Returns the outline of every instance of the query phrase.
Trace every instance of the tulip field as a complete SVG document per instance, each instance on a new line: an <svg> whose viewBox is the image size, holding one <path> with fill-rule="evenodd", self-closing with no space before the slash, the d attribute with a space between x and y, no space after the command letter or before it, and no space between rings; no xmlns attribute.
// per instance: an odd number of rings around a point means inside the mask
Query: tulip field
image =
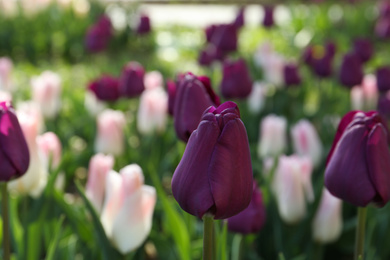
<svg viewBox="0 0 390 260"><path fill-rule="evenodd" d="M227 5L217 1L217 6L231 14L229 20L202 25L202 17L194 13L187 17L194 25L158 23L150 5L142 5L142 1L44 0L0 0L0 187L1 191L0 260L110 260L114 259L139 260L175 259L188 260L306 260L347 259L390 260L390 149L390 0L290 1Z"/></svg>

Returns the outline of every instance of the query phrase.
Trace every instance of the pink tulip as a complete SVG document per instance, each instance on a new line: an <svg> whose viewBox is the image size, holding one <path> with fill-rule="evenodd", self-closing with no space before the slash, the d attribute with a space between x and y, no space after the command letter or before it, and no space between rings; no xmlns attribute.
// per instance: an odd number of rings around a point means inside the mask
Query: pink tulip
<svg viewBox="0 0 390 260"><path fill-rule="evenodd" d="M11 73L13 69L13 65L12 61L9 58L5 57L1 57L0 60L0 90L10 90L11 86Z"/></svg>
<svg viewBox="0 0 390 260"><path fill-rule="evenodd" d="M152 89L157 87L161 87L164 85L164 81L163 77L161 73L157 71L152 71L147 73L146 73L144 77L144 83L145 89Z"/></svg>
<svg viewBox="0 0 390 260"><path fill-rule="evenodd" d="M86 195L93 205L98 213L100 213L102 209L105 192L106 180L109 171L113 169L114 163L114 159L111 155L95 154L91 159L89 163L88 175L88 179L86 187Z"/></svg>
<svg viewBox="0 0 390 260"><path fill-rule="evenodd" d="M115 111L110 109L107 109L98 115L97 120L97 136L95 142L95 151L108 154L111 154L115 156L123 154L124 144L124 136L123 129L125 125L126 121L123 112L119 111Z"/></svg>
<svg viewBox="0 0 390 260"><path fill-rule="evenodd" d="M43 132L45 128L45 126L43 116L40 108L38 104L32 101L22 101L24 102L17 103L17 110L19 113L23 113L28 115L31 117L32 117L37 120L38 126L38 134Z"/></svg>
<svg viewBox="0 0 390 260"><path fill-rule="evenodd" d="M283 153L286 148L286 130L287 122L285 118L274 115L269 115L262 120L261 125L260 142L258 148L258 153L260 157L265 157L269 156L274 157L279 155Z"/></svg>
<svg viewBox="0 0 390 260"><path fill-rule="evenodd" d="M336 241L340 237L342 230L342 201L334 196L324 187L322 194L322 196L319 207L314 218L313 225L313 239L321 243L328 243Z"/></svg>
<svg viewBox="0 0 390 260"><path fill-rule="evenodd" d="M166 92L162 87L158 87L153 89L146 89L141 95L137 119L137 126L140 133L145 134L149 134L156 130L157 132L161 132L165 130L167 120L168 102L168 97Z"/></svg>
<svg viewBox="0 0 390 260"><path fill-rule="evenodd" d="M106 183L106 198L101 218L102 224L108 236L119 251L124 254L129 252L140 246L147 237L151 229L153 212L156 201L156 192L154 187L144 185L144 179L142 170L137 164L132 164L127 166L121 170L119 174L114 171L110 171L107 176Z"/></svg>
<svg viewBox="0 0 390 260"><path fill-rule="evenodd" d="M46 118L51 118L55 117L58 113L60 108L61 100L61 79L59 75L53 72L49 71L45 71L39 76L32 78L31 83L33 90L33 99L40 107L43 114Z"/></svg>
<svg viewBox="0 0 390 260"><path fill-rule="evenodd" d="M363 80L361 85L357 85L351 89L351 105L353 110L375 110L377 105L378 98L378 94L377 81L375 75L369 74L364 76Z"/></svg>
<svg viewBox="0 0 390 260"><path fill-rule="evenodd" d="M28 194L35 198L39 197L46 185L48 176L47 165L45 160L39 149L37 142L37 137L39 125L39 118L33 113L29 114L23 111L17 111L17 116L25 138L27 143L30 155L30 160L29 167L27 171L22 177L15 180L9 182L8 187L10 191L20 194Z"/></svg>
<svg viewBox="0 0 390 260"><path fill-rule="evenodd" d="M39 147L47 161L48 163L51 159L52 167L56 169L59 165L61 161L62 146L60 141L58 137L55 133L51 132L47 132L42 135L38 136L36 141L37 141Z"/></svg>
<svg viewBox="0 0 390 260"><path fill-rule="evenodd" d="M306 200L310 202L314 201L314 196L311 181L312 167L310 159L293 155L294 156L280 156L272 185L272 187L277 201L279 213L283 221L289 224L295 223L303 219L306 214Z"/></svg>
<svg viewBox="0 0 390 260"><path fill-rule="evenodd" d="M292 139L295 153L300 156L305 156L310 158L314 166L318 166L321 161L322 151L322 145L320 139L316 130L312 124L308 120L302 119L297 124L292 127L291 132Z"/></svg>

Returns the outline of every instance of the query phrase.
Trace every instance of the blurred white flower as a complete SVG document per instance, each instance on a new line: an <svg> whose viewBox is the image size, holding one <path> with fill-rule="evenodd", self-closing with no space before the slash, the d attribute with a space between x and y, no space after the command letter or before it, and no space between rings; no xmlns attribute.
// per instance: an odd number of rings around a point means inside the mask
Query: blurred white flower
<svg viewBox="0 0 390 260"><path fill-rule="evenodd" d="M157 71L153 71L146 73L144 79L144 85L146 90L149 89L151 89L159 87L163 87L164 83L164 81L163 77L161 73Z"/></svg>
<svg viewBox="0 0 390 260"><path fill-rule="evenodd" d="M363 80L361 85L354 86L351 90L351 106L353 110L375 110L377 106L378 96L378 90L375 75L369 74L364 76Z"/></svg>
<svg viewBox="0 0 390 260"><path fill-rule="evenodd" d="M86 91L85 94L85 98L84 103L85 107L91 116L95 116L100 113L105 109L106 109L106 105L105 102L100 101L93 92L89 91Z"/></svg>
<svg viewBox="0 0 390 260"><path fill-rule="evenodd" d="M261 157L274 157L278 156L283 153L286 148L287 142L286 132L287 122L285 118L274 115L268 115L261 121L260 138L258 148L258 155Z"/></svg>
<svg viewBox="0 0 390 260"><path fill-rule="evenodd" d="M258 114L262 109L264 106L266 95L268 88L268 87L267 83L263 82L255 81L257 82L254 82L252 90L247 100L248 104L248 108L250 112L254 114Z"/></svg>
<svg viewBox="0 0 390 260"><path fill-rule="evenodd" d="M10 93L6 91L0 90L0 102L12 102L12 97L11 93Z"/></svg>
<svg viewBox="0 0 390 260"><path fill-rule="evenodd" d="M264 42L257 50L254 55L254 60L255 64L263 70L265 81L269 83L273 84L278 87L283 85L284 81L284 72L283 72L285 64L286 63L284 57L274 51L272 45L268 42Z"/></svg>

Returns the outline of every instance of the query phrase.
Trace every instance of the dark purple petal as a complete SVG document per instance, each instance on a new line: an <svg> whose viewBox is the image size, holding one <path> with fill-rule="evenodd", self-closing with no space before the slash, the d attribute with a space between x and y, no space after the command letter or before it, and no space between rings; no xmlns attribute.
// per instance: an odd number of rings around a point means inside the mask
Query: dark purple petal
<svg viewBox="0 0 390 260"><path fill-rule="evenodd" d="M116 101L120 96L119 85L119 81L118 79L111 76L105 75L103 75L98 79L94 81L89 84L88 89L93 92L99 100L108 101Z"/></svg>
<svg viewBox="0 0 390 260"><path fill-rule="evenodd" d="M175 114L174 113L174 105L176 94L176 85L174 81L170 80L168 80L166 84L167 84L168 100L168 113L171 115Z"/></svg>
<svg viewBox="0 0 390 260"><path fill-rule="evenodd" d="M234 22L234 26L235 25L237 29L239 29L244 26L245 19L244 18L244 14L245 8L241 7Z"/></svg>
<svg viewBox="0 0 390 260"><path fill-rule="evenodd" d="M141 34L146 34L150 32L151 30L150 18L147 15L143 14L142 14L139 19L139 22L137 27L136 30L137 33L143 35Z"/></svg>
<svg viewBox="0 0 390 260"><path fill-rule="evenodd" d="M263 25L266 27L272 27L274 24L274 16L273 18L274 7L272 6L263 6L264 12Z"/></svg>
<svg viewBox="0 0 390 260"><path fill-rule="evenodd" d="M284 72L284 79L286 86L290 86L299 85L301 82L301 78L299 74L298 67L294 64L286 64L284 67L283 74Z"/></svg>
<svg viewBox="0 0 390 260"><path fill-rule="evenodd" d="M354 52L360 59L363 63L368 61L371 57L373 53L373 48L371 43L369 39L356 39L354 42Z"/></svg>
<svg viewBox="0 0 390 260"><path fill-rule="evenodd" d="M353 86L360 85L363 79L363 74L362 65L360 59L357 55L353 53L350 53L344 56L340 70L340 82L347 87L352 88Z"/></svg>
<svg viewBox="0 0 390 260"><path fill-rule="evenodd" d="M253 83L249 73L248 69L244 60L240 59L236 61L225 61L223 64L223 77L220 86L222 95L227 99L232 98L244 98L248 96L251 92Z"/></svg>
<svg viewBox="0 0 390 260"><path fill-rule="evenodd" d="M237 29L234 24L223 24L215 27L211 37L210 41L216 48L222 52L229 52L236 51L237 49L237 37L238 39L237 33Z"/></svg>
<svg viewBox="0 0 390 260"><path fill-rule="evenodd" d="M120 79L119 87L122 95L129 98L137 96L141 94L144 90L145 89L144 84L144 70L142 66L142 65L137 62L129 62L123 69L121 74Z"/></svg>
<svg viewBox="0 0 390 260"><path fill-rule="evenodd" d="M384 66L382 67L381 67L376 70L377 86L379 91L381 92L385 92L389 90L390 90L390 67L388 66Z"/></svg>

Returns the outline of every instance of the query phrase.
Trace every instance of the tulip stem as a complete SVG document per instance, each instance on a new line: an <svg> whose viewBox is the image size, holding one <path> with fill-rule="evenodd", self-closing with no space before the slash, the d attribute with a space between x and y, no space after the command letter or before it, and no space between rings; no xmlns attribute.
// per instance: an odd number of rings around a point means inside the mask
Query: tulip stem
<svg viewBox="0 0 390 260"><path fill-rule="evenodd" d="M10 241L9 224L9 220L8 201L7 182L2 182L1 184L2 204L2 209L1 214L2 212L3 232L3 259L5 260L9 260L10 258Z"/></svg>
<svg viewBox="0 0 390 260"><path fill-rule="evenodd" d="M214 228L213 223L214 225L213 215L206 213L203 217L204 225L203 244L203 260L210 260L214 259L214 252L213 248L214 246L214 242L213 240L214 236L213 231L214 233Z"/></svg>
<svg viewBox="0 0 390 260"><path fill-rule="evenodd" d="M365 229L365 225L367 212L367 208L363 207L359 207L358 210L358 216L356 232L355 243L355 254L354 259L357 260L362 260L364 255L364 247Z"/></svg>

